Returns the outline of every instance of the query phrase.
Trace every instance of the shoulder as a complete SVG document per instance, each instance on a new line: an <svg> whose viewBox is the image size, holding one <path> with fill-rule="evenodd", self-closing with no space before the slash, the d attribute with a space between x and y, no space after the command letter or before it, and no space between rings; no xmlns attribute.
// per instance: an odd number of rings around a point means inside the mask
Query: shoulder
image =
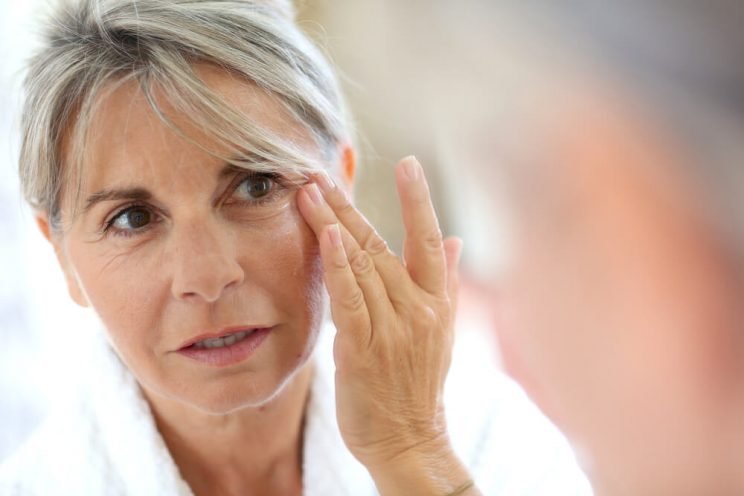
<svg viewBox="0 0 744 496"><path fill-rule="evenodd" d="M541 413L518 386L499 369L495 343L488 334L479 329L462 328L457 337L452 364L445 388L445 403L450 434L454 447L471 471L484 494L571 494L576 496L591 495L591 490L587 480L579 468L572 450L563 436Z"/></svg>

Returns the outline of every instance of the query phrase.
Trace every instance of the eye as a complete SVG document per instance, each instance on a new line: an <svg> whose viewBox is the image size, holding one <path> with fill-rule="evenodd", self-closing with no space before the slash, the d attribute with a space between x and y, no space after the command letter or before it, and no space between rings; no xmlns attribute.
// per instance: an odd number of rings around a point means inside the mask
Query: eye
<svg viewBox="0 0 744 496"><path fill-rule="evenodd" d="M137 206L133 206L122 211L118 214L109 222L108 227L112 227L118 231L134 231L142 229L152 221L152 213L148 210L142 207Z"/></svg>
<svg viewBox="0 0 744 496"><path fill-rule="evenodd" d="M244 200L250 201L259 200L265 197L271 193L276 184L275 178L271 175L267 174L252 174L243 179L237 187L234 194L240 197Z"/></svg>

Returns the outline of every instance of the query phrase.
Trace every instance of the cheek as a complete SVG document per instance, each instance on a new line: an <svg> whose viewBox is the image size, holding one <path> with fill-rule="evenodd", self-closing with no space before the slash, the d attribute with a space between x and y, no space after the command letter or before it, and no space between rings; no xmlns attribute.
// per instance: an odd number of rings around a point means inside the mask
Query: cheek
<svg viewBox="0 0 744 496"><path fill-rule="evenodd" d="M215 303L223 323L228 320L249 321L257 315L268 315L289 323L292 331L282 336L282 361L307 357L311 351L324 313L325 298L318 244L314 234L295 208L287 211L265 222L232 226L233 232L225 238L237 244L235 251L236 261L242 267L245 277L241 286L225 294L221 302ZM132 366L142 368L141 360L167 344L173 345L174 333L180 340L183 329L190 324L207 324L199 307L174 299L171 291L172 277L166 245L155 239L131 249L80 246L75 254L76 266L84 289L93 307L108 330L113 342L124 359Z"/></svg>
<svg viewBox="0 0 744 496"><path fill-rule="evenodd" d="M153 258L151 253L127 253L105 249L100 251L92 250L79 254L77 268L83 288L95 311L110 331L126 330L126 336L134 338L138 329L152 329L142 323L155 321L163 302L163 283L159 279L158 262Z"/></svg>
<svg viewBox="0 0 744 496"><path fill-rule="evenodd" d="M242 263L246 271L246 284L261 286L270 296L273 305L277 306L279 311L303 330L297 329L295 333L306 337L319 327L323 315L325 300L322 266L316 237L297 210L291 209L273 224L273 228L264 230L260 238L246 231L243 236L250 236L253 249L245 254Z"/></svg>

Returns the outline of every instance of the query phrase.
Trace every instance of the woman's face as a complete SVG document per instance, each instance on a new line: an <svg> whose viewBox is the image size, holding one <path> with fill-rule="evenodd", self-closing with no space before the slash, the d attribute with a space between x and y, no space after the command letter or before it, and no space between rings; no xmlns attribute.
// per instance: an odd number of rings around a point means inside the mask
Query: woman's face
<svg viewBox="0 0 744 496"><path fill-rule="evenodd" d="M70 193L63 198L63 222L67 232L54 240L74 300L93 307L107 329L111 344L148 393L190 404L206 412L227 412L242 406L259 405L271 398L305 361L314 347L325 304L316 239L297 211L291 178L257 174L231 167L175 134L154 114L135 83L126 83L107 97L95 115L87 148L82 213L70 220ZM318 154L307 135L270 96L247 82L202 65L197 70L208 85L261 126L307 147L308 152ZM170 117L190 136L208 147L212 144L187 119L171 112ZM228 347L209 348L215 341L193 345L194 341L231 334L236 341Z"/></svg>
<svg viewBox="0 0 744 496"><path fill-rule="evenodd" d="M572 440L599 489L613 488L607 494L728 494L733 459L742 460L734 450L744 414L740 402L743 383L740 291L735 260L705 221L696 186L684 174L682 147L669 142L641 116L630 111L631 105L611 104L597 96L597 100L577 100L553 115L544 126L546 139L536 147L540 152L530 167L515 175L516 240L508 279L496 299L503 302L498 328L508 368Z"/></svg>

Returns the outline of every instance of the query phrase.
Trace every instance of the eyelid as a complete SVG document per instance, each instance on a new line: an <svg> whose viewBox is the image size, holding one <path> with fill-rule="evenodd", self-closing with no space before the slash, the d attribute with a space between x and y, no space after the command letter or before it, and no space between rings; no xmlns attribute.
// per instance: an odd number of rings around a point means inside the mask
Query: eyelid
<svg viewBox="0 0 744 496"><path fill-rule="evenodd" d="M245 172L239 171L231 182L226 191L223 199L220 203L226 203L229 198L234 194L240 185L248 179L257 178L268 178L281 189L287 189L292 183L283 175L281 173L270 171L265 172L245 169Z"/></svg>
<svg viewBox="0 0 744 496"><path fill-rule="evenodd" d="M122 205L116 208L102 223L101 230L101 234L107 235L113 230L115 234L122 234L135 235L145 231L162 219L159 209L151 205L140 200L136 200ZM292 180L285 175L278 172L270 171L265 172L246 169L247 170L237 172L224 194L224 199L218 203L225 203L235 192L240 185L245 181L252 178L268 178L277 186L265 199L261 199L254 201L244 201L244 203L250 203L254 204L273 199L284 190L300 187L305 181ZM141 208L149 211L154 216L153 220L144 227L134 230L123 230L114 228L113 225L118 218L129 210L135 208Z"/></svg>
<svg viewBox="0 0 744 496"><path fill-rule="evenodd" d="M113 227L114 222L122 215L129 210L136 208L146 209L155 216L159 215L157 211L151 206L138 201L136 201L131 203L122 205L116 209L114 211L111 215L104 220L101 233L105 234L108 233ZM154 219L153 222L157 222ZM142 228L143 230L147 228Z"/></svg>

